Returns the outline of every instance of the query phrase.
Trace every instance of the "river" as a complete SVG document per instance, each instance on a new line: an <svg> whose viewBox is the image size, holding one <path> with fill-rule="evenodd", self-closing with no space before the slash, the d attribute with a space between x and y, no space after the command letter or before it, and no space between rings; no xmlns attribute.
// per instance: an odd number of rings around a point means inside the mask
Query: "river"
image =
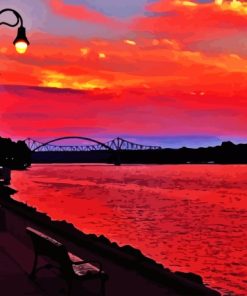
<svg viewBox="0 0 247 296"><path fill-rule="evenodd" d="M12 175L12 187L19 191L13 198L35 207L41 212L46 213L55 220L65 220L73 224L86 233L102 234L120 245L128 244L141 250L143 254L154 259L172 270L189 271L200 274L208 285L219 290L225 295L231 295L246 296L247 286L247 165L126 165L120 166L75 164L34 165L26 171L14 171Z"/></svg>

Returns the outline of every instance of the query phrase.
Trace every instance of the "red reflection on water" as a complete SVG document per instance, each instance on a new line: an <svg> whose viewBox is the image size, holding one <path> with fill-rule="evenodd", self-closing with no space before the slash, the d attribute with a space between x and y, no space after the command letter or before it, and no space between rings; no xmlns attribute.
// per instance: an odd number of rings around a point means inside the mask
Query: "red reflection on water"
<svg viewBox="0 0 247 296"><path fill-rule="evenodd" d="M13 185L19 192L13 198L25 202L50 216L55 220L65 220L71 222L78 228L87 233L103 234L110 239L117 242L121 245L129 244L139 249L146 255L174 270L189 271L201 274L206 282L212 287L219 288L224 292L236 295L244 295L247 288L247 244L246 240L247 232L247 166L193 165L165 166L123 166L119 167L109 166L63 165L35 165L28 171L22 172L18 171L13 173Z"/></svg>

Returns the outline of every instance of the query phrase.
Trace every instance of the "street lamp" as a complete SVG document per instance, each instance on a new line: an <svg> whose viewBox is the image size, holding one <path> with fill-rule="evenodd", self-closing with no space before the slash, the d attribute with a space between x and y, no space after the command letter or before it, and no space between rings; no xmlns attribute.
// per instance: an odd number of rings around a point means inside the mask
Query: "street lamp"
<svg viewBox="0 0 247 296"><path fill-rule="evenodd" d="M1 10L0 13L1 14L5 12L11 12L16 16L17 20L18 21L14 24L12 24L5 22L0 22L0 25L6 25L10 27L14 27L18 25L20 22L20 26L18 29L17 35L13 43L15 46L17 52L21 54L23 54L26 52L27 48L30 43L27 38L26 35L26 30L24 26L23 25L23 20L20 14L16 11L12 9L8 8Z"/></svg>

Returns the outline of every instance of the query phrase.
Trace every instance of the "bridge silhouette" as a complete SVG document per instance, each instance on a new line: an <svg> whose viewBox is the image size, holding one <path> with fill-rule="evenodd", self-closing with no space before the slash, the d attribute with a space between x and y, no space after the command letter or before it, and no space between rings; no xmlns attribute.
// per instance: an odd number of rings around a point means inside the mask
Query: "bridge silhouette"
<svg viewBox="0 0 247 296"><path fill-rule="evenodd" d="M62 137L51 140L43 143L30 138L26 138L25 142L31 151L36 152L65 152L96 151L107 150L112 151L133 150L157 150L163 148L160 146L152 146L139 144L128 141L119 137L105 143L99 141L91 138L85 137L75 136L75 137L72 136L68 137ZM90 145L56 145L52 143L56 142L69 139L78 139L94 143Z"/></svg>

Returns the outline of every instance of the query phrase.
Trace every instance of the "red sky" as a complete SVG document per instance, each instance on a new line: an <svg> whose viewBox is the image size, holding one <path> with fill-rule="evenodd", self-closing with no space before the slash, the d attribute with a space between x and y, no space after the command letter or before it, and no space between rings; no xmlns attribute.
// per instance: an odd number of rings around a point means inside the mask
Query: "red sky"
<svg viewBox="0 0 247 296"><path fill-rule="evenodd" d="M11 41L15 38L16 29L0 26L0 101L1 135L12 137L16 139L30 137L37 139L48 139L59 136L90 136L96 139L110 139L116 136L120 136L138 141L165 145L165 138L177 138L178 144L187 136L191 145L198 136L205 145L223 139L246 141L247 137L246 125L247 121L246 95L247 89L247 5L238 1L226 2L199 2L162 0L156 1L139 0L129 1L128 9L121 6L117 7L112 0L107 0L104 7L96 0L62 0L30 1L11 0L0 4L0 8L11 7L19 11L23 17L31 45L25 55L17 55ZM10 14L1 14L1 20L16 21Z"/></svg>

